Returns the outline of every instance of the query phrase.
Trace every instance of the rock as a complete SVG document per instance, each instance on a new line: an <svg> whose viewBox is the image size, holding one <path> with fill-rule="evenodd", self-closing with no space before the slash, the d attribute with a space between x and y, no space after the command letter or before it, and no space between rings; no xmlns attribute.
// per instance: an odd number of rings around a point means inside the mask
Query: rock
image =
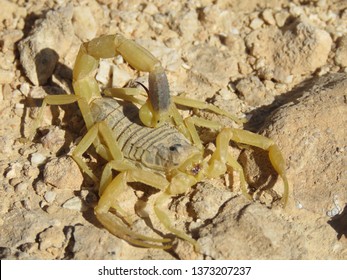
<svg viewBox="0 0 347 280"><path fill-rule="evenodd" d="M35 22L35 26L31 31L30 35L19 43L18 47L20 54L20 61L27 76L34 85L44 85L53 73L58 60L66 54L72 43L74 33L71 21L73 10L71 5L54 11L49 11L44 19L39 20Z"/></svg>
<svg viewBox="0 0 347 280"><path fill-rule="evenodd" d="M123 87L130 81L132 77L127 69L125 64L120 64L122 65L113 65L112 68L112 87L118 88Z"/></svg>
<svg viewBox="0 0 347 280"><path fill-rule="evenodd" d="M68 136L66 136L67 132L63 130L56 126L52 127L50 127L48 133L44 135L41 139L44 148L49 150L50 152L55 154L56 153L66 145L67 140Z"/></svg>
<svg viewBox="0 0 347 280"><path fill-rule="evenodd" d="M346 149L347 137L345 128L347 120L347 108L345 98L347 91L347 74L337 73L311 79L292 91L285 104L269 116L261 132L275 141L279 146L285 158L287 167L287 175L290 187L290 200L288 208L296 206L301 209L305 209L325 216L327 212L336 207L336 200L341 210L347 202L347 193L346 184L347 180L346 165ZM247 164L245 172L249 178L257 178L257 186L262 185L258 182L267 180L265 175L251 168L251 164ZM254 153L257 166L268 166L267 154L263 154L263 157L256 156L260 151ZM251 161L249 156L247 162Z"/></svg>
<svg viewBox="0 0 347 280"><path fill-rule="evenodd" d="M67 156L64 156L59 158L54 158L45 165L43 175L44 179L44 183L49 184L59 189L64 189L79 190L81 186L83 181L83 177L81 172L78 166L72 158Z"/></svg>
<svg viewBox="0 0 347 280"><path fill-rule="evenodd" d="M211 184L207 183L200 183L194 190L193 195L191 199L191 207L195 214L194 216L198 219L205 220L213 218L218 212L221 206L228 200L235 195L228 190L224 190L217 187Z"/></svg>
<svg viewBox="0 0 347 280"><path fill-rule="evenodd" d="M0 6L2 10L0 14L0 26L1 28L4 23L9 27L16 28L15 24L19 17L25 17L27 13L26 9L22 7L20 7L15 3L12 2L14 1L0 0Z"/></svg>
<svg viewBox="0 0 347 280"><path fill-rule="evenodd" d="M7 84L11 82L15 76L15 73L11 71L7 70L0 69L0 85L5 84Z"/></svg>
<svg viewBox="0 0 347 280"><path fill-rule="evenodd" d="M90 8L86 6L78 6L73 8L73 16L72 20L75 33L82 41L90 40L96 37L97 32L98 28L98 25Z"/></svg>
<svg viewBox="0 0 347 280"><path fill-rule="evenodd" d="M256 18L252 20L249 26L249 27L253 29L253 30L261 28L261 26L262 26L264 22L263 20L259 18Z"/></svg>
<svg viewBox="0 0 347 280"><path fill-rule="evenodd" d="M223 207L220 213L206 226L202 227L199 231L200 237L198 241L202 248L204 254L214 259L252 259L256 258L265 259L297 259L300 255L299 247L303 241L295 237L295 231L288 231L286 221L273 211L259 204L253 204L243 196L239 196L232 199ZM297 239L296 243L290 243L290 246L287 245L289 241L293 242Z"/></svg>
<svg viewBox="0 0 347 280"><path fill-rule="evenodd" d="M30 159L30 161L33 166L37 166L42 164L46 161L47 157L44 155L38 152L34 152L36 153L31 154Z"/></svg>
<svg viewBox="0 0 347 280"><path fill-rule="evenodd" d="M104 85L106 85L109 83L111 74L111 71L113 63L109 60L101 60L99 63L99 68L95 77L96 80Z"/></svg>
<svg viewBox="0 0 347 280"><path fill-rule="evenodd" d="M275 19L273 15L273 11L270 9L265 9L262 13L262 17L267 24L271 25L275 25L276 23Z"/></svg>
<svg viewBox="0 0 347 280"><path fill-rule="evenodd" d="M83 211L87 209L85 208L82 199L78 197L73 197L65 202L62 206L62 207L67 209L79 211Z"/></svg>
<svg viewBox="0 0 347 280"><path fill-rule="evenodd" d="M231 56L229 52L223 52L214 47L206 45L201 45L197 46L192 46L188 51L186 55L187 61L191 67L190 71L188 73L188 77L184 84L189 84L190 87L196 87L196 90L189 90L195 93L191 98L200 98L195 94L205 95L205 96L214 92L224 87L229 81L231 77L237 77L239 73L238 70L238 60Z"/></svg>
<svg viewBox="0 0 347 280"><path fill-rule="evenodd" d="M23 182L20 183L15 186L15 191L19 193L23 193L27 191L28 185L27 183Z"/></svg>
<svg viewBox="0 0 347 280"><path fill-rule="evenodd" d="M47 191L44 195L44 199L45 199L47 203L52 203L55 199L57 194L53 191Z"/></svg>
<svg viewBox="0 0 347 280"><path fill-rule="evenodd" d="M304 22L296 21L286 28L284 32L272 26L254 31L246 37L246 44L252 55L258 58L265 58L266 72L272 72L273 77L276 81L286 83L288 78L292 74L298 76L314 72L318 68L322 66L326 63L332 44L332 40L329 34L325 31L317 28Z"/></svg>
<svg viewBox="0 0 347 280"><path fill-rule="evenodd" d="M179 34L187 40L192 41L196 32L198 31L199 24L197 12L194 10L187 11L183 9L184 10L180 11L178 15L176 15L175 20L171 23L175 30L177 30Z"/></svg>
<svg viewBox="0 0 347 280"><path fill-rule="evenodd" d="M87 224L80 226L75 226L73 232L73 237L75 241L72 248L72 251L76 259L118 259L119 255L122 251L123 247L127 247L125 242L112 235L104 229L99 229L92 225ZM96 238L94 237L99 236Z"/></svg>
<svg viewBox="0 0 347 280"><path fill-rule="evenodd" d="M347 67L347 35L345 35L341 37L338 42L338 46L336 50L335 58L335 62L342 67Z"/></svg>
<svg viewBox="0 0 347 280"><path fill-rule="evenodd" d="M268 103L273 100L273 99L270 93L264 85L257 76L252 76L242 79L236 84L236 88L239 93L243 96L245 101L251 106L257 107L265 103Z"/></svg>
<svg viewBox="0 0 347 280"><path fill-rule="evenodd" d="M46 229L38 235L39 249L42 250L46 250L52 247L57 248L62 248L63 245L65 240L65 236L63 232L62 228L54 226L53 226Z"/></svg>

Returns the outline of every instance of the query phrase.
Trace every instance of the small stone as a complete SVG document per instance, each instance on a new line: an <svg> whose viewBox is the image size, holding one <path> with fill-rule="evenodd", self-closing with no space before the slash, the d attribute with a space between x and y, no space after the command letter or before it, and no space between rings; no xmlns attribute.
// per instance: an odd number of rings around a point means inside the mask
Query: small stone
<svg viewBox="0 0 347 280"><path fill-rule="evenodd" d="M23 83L22 85L21 83L20 89L19 89L22 94L27 97L29 93L30 89L30 85L27 83Z"/></svg>
<svg viewBox="0 0 347 280"><path fill-rule="evenodd" d="M112 63L108 60L101 60L99 64L99 67L98 72L95 78L96 80L104 85L106 85L109 83L110 79Z"/></svg>
<svg viewBox="0 0 347 280"><path fill-rule="evenodd" d="M44 196L44 199L47 201L45 202L52 203L55 199L57 194L53 191L47 191Z"/></svg>
<svg viewBox="0 0 347 280"><path fill-rule="evenodd" d="M198 17L198 16L195 10L191 10L187 13L183 13L179 18L177 21L179 24L178 28L183 37L184 37L189 40L193 40L194 36L194 35L197 31L199 26Z"/></svg>
<svg viewBox="0 0 347 280"><path fill-rule="evenodd" d="M250 27L254 30L260 28L263 24L264 23L263 20L259 18L256 18L252 20L250 24Z"/></svg>
<svg viewBox="0 0 347 280"><path fill-rule="evenodd" d="M22 166L19 162L14 162L16 163L11 163L8 168L6 168L5 172L5 176L7 179L11 179L15 178L19 176L20 168L21 170Z"/></svg>
<svg viewBox="0 0 347 280"><path fill-rule="evenodd" d="M37 166L42 164L46 161L47 157L42 154L38 152L31 154L31 156L30 161L32 165Z"/></svg>
<svg viewBox="0 0 347 280"><path fill-rule="evenodd" d="M90 8L85 6L76 6L78 7L74 7L73 16L72 20L75 33L82 41L90 40L96 37L96 36L98 29L98 25Z"/></svg>
<svg viewBox="0 0 347 280"><path fill-rule="evenodd" d="M15 186L15 191L21 193L25 192L27 190L28 186L28 184L23 182L20 183Z"/></svg>
<svg viewBox="0 0 347 280"><path fill-rule="evenodd" d="M55 127L49 129L48 133L41 138L41 142L42 142L44 148L49 150L52 153L57 153L65 144L66 140L65 135L65 131L56 126L53 126Z"/></svg>
<svg viewBox="0 0 347 280"><path fill-rule="evenodd" d="M83 201L78 197L73 197L65 202L62 206L64 208L72 210L80 211L84 211L85 209L84 204L83 206Z"/></svg>
<svg viewBox="0 0 347 280"><path fill-rule="evenodd" d="M65 236L63 230L59 227L53 226L46 229L38 235L39 249L41 250L45 250L52 247L57 248L61 248L63 245L65 240Z"/></svg>
<svg viewBox="0 0 347 280"><path fill-rule="evenodd" d="M276 24L275 17L274 19L273 13L271 9L266 9L262 12L262 16L264 20L267 24L274 25Z"/></svg>
<svg viewBox="0 0 347 280"><path fill-rule="evenodd" d="M267 90L264 85L257 76L250 76L239 81L236 86L237 91L242 95L247 103L252 106L258 106L262 104L264 104L264 99L265 101L268 95L268 94Z"/></svg>
<svg viewBox="0 0 347 280"><path fill-rule="evenodd" d="M16 42L20 40L23 36L23 34L22 30L7 30L2 34L2 38L3 44L2 50L4 53L8 50L13 50L15 47Z"/></svg>
<svg viewBox="0 0 347 280"><path fill-rule="evenodd" d="M144 10L143 11L143 12L148 14L150 15L154 15L158 13L159 12L157 6L152 3L148 2Z"/></svg>
<svg viewBox="0 0 347 280"><path fill-rule="evenodd" d="M83 177L79 167L76 163L71 157L64 156L59 158L55 158L51 160L45 165L43 174L44 182L53 186L60 189L64 189L79 190L81 186L83 181Z"/></svg>
<svg viewBox="0 0 347 280"><path fill-rule="evenodd" d="M132 78L128 71L125 69L124 64L120 65L113 65L112 68L113 77L112 82L112 87L116 87L117 88L124 87L131 79Z"/></svg>
<svg viewBox="0 0 347 280"><path fill-rule="evenodd" d="M284 26L284 25L286 21L289 16L289 13L285 11L282 11L275 14L275 19L278 27L280 27Z"/></svg>
<svg viewBox="0 0 347 280"><path fill-rule="evenodd" d="M293 6L292 4L289 10L290 14L295 17L299 17L304 15L304 11L302 7L298 6L297 6L293 4Z"/></svg>
<svg viewBox="0 0 347 280"><path fill-rule="evenodd" d="M24 109L24 104L22 103L16 103L15 105L15 109Z"/></svg>
<svg viewBox="0 0 347 280"><path fill-rule="evenodd" d="M338 42L338 46L336 50L335 58L335 62L342 67L347 67L347 35L344 35L344 36L340 38Z"/></svg>
<svg viewBox="0 0 347 280"><path fill-rule="evenodd" d="M35 26L28 37L19 42L18 47L20 54L20 61L27 76L34 85L44 85L53 73L59 58L64 56L67 52L72 44L74 33L71 21L72 15L72 5L69 6L53 11L48 12L45 19L40 19L35 22Z"/></svg>
<svg viewBox="0 0 347 280"><path fill-rule="evenodd" d="M0 69L0 85L7 84L11 83L13 80L15 76L15 73L12 71L8 70Z"/></svg>

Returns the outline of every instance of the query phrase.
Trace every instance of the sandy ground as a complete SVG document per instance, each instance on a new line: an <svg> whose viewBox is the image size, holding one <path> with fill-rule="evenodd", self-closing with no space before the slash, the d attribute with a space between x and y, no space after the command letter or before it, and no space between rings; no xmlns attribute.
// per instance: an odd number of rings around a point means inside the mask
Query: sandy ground
<svg viewBox="0 0 347 280"><path fill-rule="evenodd" d="M113 1L109 0L49 1L0 0L2 11L0 15L0 168L1 174L0 203L0 259L347 259L347 176L346 172L347 70L347 0L279 1L211 1L207 0L183 1ZM111 234L96 220L93 209L98 200L98 188L88 177L83 175L70 155L86 131L82 117L77 105L46 107L44 118L32 141L24 143L20 139L27 136L43 97L49 94L72 93L72 70L80 44L101 35L120 33L147 48L162 62L168 76L171 93L206 101L250 120L242 128L271 137L278 144L286 160L286 171L290 186L288 203L284 209L278 202L283 192L283 183L269 165L267 152L246 146L233 144L230 148L244 168L253 202L241 194L239 175L231 170L225 177L200 182L185 194L175 197L164 207L175 226L197 240L202 250L198 254L189 243L173 236L158 222L151 208L158 193L147 186L135 184L124 194L122 206L136 215L132 230L154 236L168 236L174 238L173 248L166 250L137 248ZM121 57L101 61L97 78L101 88L125 86L135 78L146 85L148 74L131 69ZM210 113L184 110L182 116L196 114L204 118L217 120L227 126L235 126L234 122ZM85 154L86 160L97 174L105 164L92 149ZM213 149L216 133L203 130L202 135L207 149Z"/></svg>

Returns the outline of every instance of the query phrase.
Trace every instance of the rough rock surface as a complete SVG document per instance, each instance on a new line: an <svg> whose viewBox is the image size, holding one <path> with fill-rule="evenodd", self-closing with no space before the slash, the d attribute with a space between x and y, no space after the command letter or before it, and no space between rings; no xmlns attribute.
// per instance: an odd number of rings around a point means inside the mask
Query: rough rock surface
<svg viewBox="0 0 347 280"><path fill-rule="evenodd" d="M346 61L347 6L344 1L257 0L220 0L175 1L108 0L44 1L0 0L0 5L7 13L0 12L0 170L2 175L0 179L0 259L302 259L347 259L346 121ZM83 176L70 156L86 131L78 105L48 106L44 111L43 120L32 141L22 141L31 129L41 99L48 94L74 93L71 84L73 67L80 44L96 36L118 33L135 40L153 53L161 62L167 73L172 95L182 94L217 105L239 117L246 117L251 120L242 127L269 136L278 144L286 159L290 196L285 209L278 204L284 185L269 165L266 152L233 143L230 148L246 172L249 189L255 201L248 200L242 195L238 173L228 169L229 174L220 178L203 180L185 194L170 199L163 207L175 227L185 232L199 242L203 254L195 252L190 244L176 237L171 250L146 249L135 247L109 233L97 220L93 210L99 199L98 188L90 178ZM157 236L172 236L157 219L152 206L160 192L136 182L119 196L121 207L134 218L133 229L142 234ZM108 86L127 86L132 79L147 85L148 74L134 70L120 57L103 61L97 75L101 88ZM86 162L99 177L105 162L91 149L83 154ZM181 110L183 116L195 115L231 126L233 122L206 112ZM201 129L208 153L214 149L215 133Z"/></svg>
<svg viewBox="0 0 347 280"><path fill-rule="evenodd" d="M287 145L281 145L288 166L287 173L291 183L292 197L300 208L322 214L326 213L336 207L342 210L347 200L347 171L343 167L347 165L346 144L347 137L345 126L347 119L347 106L346 102L347 90L347 75L342 73L324 75L319 78L314 78L300 85L291 92L287 103L277 110L267 121L264 133L278 143L284 143L284 139L290 139Z"/></svg>
<svg viewBox="0 0 347 280"><path fill-rule="evenodd" d="M44 20L36 21L36 25L29 36L20 42L18 46L20 53L20 60L27 76L34 85L44 85L53 73L59 58L65 56L72 43L74 33L71 20L73 11L72 6L68 6L55 11L49 11Z"/></svg>

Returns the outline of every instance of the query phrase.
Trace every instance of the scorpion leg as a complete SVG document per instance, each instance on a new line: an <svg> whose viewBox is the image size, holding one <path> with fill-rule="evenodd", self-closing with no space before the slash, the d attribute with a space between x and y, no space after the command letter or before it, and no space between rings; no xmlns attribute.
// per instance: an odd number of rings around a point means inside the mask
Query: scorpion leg
<svg viewBox="0 0 347 280"><path fill-rule="evenodd" d="M103 91L106 96L114 97L123 100L131 102L136 104L143 105L147 102L141 98L143 95L144 91L140 89L136 88L110 88Z"/></svg>
<svg viewBox="0 0 347 280"><path fill-rule="evenodd" d="M126 240L130 243L143 247L158 248L162 248L167 249L171 247L171 245L162 245L162 244L171 242L173 240L166 238L154 238L142 235L134 232L130 229L120 222L120 218L110 212L111 208L115 209L117 213L122 215L122 219L126 220L130 226L132 222L128 215L118 204L117 199L120 193L128 187L127 182L140 182L161 190L165 189L169 183L164 177L154 174L151 172L135 168L130 170L124 171L119 174L104 188L97 206L96 205L95 212L99 221L111 232L117 236ZM119 166L116 162L112 167L118 168ZM162 243L160 245L154 243Z"/></svg>
<svg viewBox="0 0 347 280"><path fill-rule="evenodd" d="M196 126L204 127L212 129L218 129L222 126L217 122L213 121L193 116L194 117L187 117L184 121L185 124L191 136L193 142L198 148L202 150L203 146L195 127Z"/></svg>
<svg viewBox="0 0 347 280"><path fill-rule="evenodd" d="M227 150L230 140L240 143L249 145L261 148L269 152L269 157L272 164L277 173L279 174L282 179L284 183L284 190L281 201L284 206L286 205L288 197L288 192L289 188L287 179L285 173L285 162L283 156L278 147L271 139L251 132L239 129L231 128L224 128L220 133L217 138L217 146L216 150L212 156L210 160L210 168L209 170L210 176L214 177L225 172L225 163L229 163L232 167L234 164L239 172L242 172L241 183L245 180L242 169L236 161L234 161L228 153ZM246 193L244 188L243 192Z"/></svg>
<svg viewBox="0 0 347 280"><path fill-rule="evenodd" d="M123 155L117 143L113 139L110 129L104 121L102 121L93 125L88 131L86 135L82 139L75 149L72 154L73 159L77 162L83 172L84 172L94 180L94 182L98 183L98 180L91 170L83 160L82 154L94 143L97 153L107 160L116 160L120 162L123 161ZM106 144L107 145L101 144L99 133Z"/></svg>
<svg viewBox="0 0 347 280"><path fill-rule="evenodd" d="M103 173L100 185L100 199L95 209L95 212L98 219L110 232L121 238L133 244L144 247L159 248L167 249L172 246L166 245L160 245L148 243L149 242L166 243L171 242L171 239L160 239L148 237L134 232L125 226L122 219L131 224L131 220L125 210L120 207L117 201L118 196L127 186L127 182L141 182L161 190L165 189L169 183L164 177L154 174L150 172L135 168L124 160L122 153L117 144L113 139L110 129L104 121L102 121L92 126L92 127L83 138L74 151L72 156L79 165L81 169L97 182L97 178L83 160L82 155L95 141L100 135L106 145L101 144L96 147L98 153L110 161L106 166ZM121 219L109 212L110 208L114 209L123 217ZM112 169L122 172L112 180Z"/></svg>
<svg viewBox="0 0 347 280"><path fill-rule="evenodd" d="M201 250L200 246L196 240L192 238L188 235L183 232L178 230L173 227L167 214L161 209L165 208L164 204L168 202L171 198L171 195L163 192L157 199L155 203L154 208L156 214L158 218L161 222L166 228L168 230L173 233L177 236L187 241L194 246L194 250L200 254Z"/></svg>
<svg viewBox="0 0 347 280"><path fill-rule="evenodd" d="M65 94L63 95L49 95L44 98L40 109L39 110L38 115L30 129L28 133L28 135L27 139L30 140L33 138L37 128L38 128L42 121L44 110L47 105L64 105L73 103L77 101L78 100L76 96L72 95Z"/></svg>
<svg viewBox="0 0 347 280"><path fill-rule="evenodd" d="M118 189L124 189L128 182L140 182L161 190L163 194L159 196L155 203L154 208L156 214L159 220L165 227L170 232L192 244L198 253L200 250L199 244L193 239L182 231L178 230L173 227L167 214L161 209L166 201L170 199L172 195L183 192L192 185L196 183L195 177L188 178L186 174L179 174L172 179L171 184L163 177L154 173L136 168L135 168L122 172L121 174L127 173L127 177L123 177L122 182L118 182ZM167 239L154 239L141 235L136 234L132 232L127 228L127 231L121 230L119 224L115 219L114 215L108 211L111 207L117 210L118 213L123 215L123 218L130 224L132 223L127 219L127 215L125 211L120 208L116 201L117 196L112 189L115 188L115 179L110 183L105 187L104 187L96 211L98 218L104 225L108 229L115 234L115 230L122 232L122 235L115 235L123 237L124 232L127 232L127 241L134 244L141 245L137 242L146 242L146 245L142 244L141 246L148 247L154 247L153 244L148 243L154 241L164 243L170 242L173 240ZM119 165L119 163L114 163L111 161L108 168L104 169L114 169L119 171L124 167ZM107 179L100 181L105 183L103 184L107 184ZM112 174L107 171L105 172L110 174L105 177L112 176ZM174 192L169 194L165 190ZM169 249L170 246L162 245ZM159 245L155 245L156 248ZM183 175L183 177L178 175Z"/></svg>
<svg viewBox="0 0 347 280"><path fill-rule="evenodd" d="M246 182L242 166L236 160L228 149L229 145L229 140L230 142L232 136L231 132L229 128L224 128L218 135L216 141L216 149L209 161L209 167L207 171L207 176L213 178L217 177L225 173L228 164L232 168L239 173L241 188L242 192L247 198L251 199L251 196L247 193Z"/></svg>
<svg viewBox="0 0 347 280"><path fill-rule="evenodd" d="M215 154L214 166L210 167L211 178L216 171L211 171L211 170L220 168L225 171L225 165L226 163L239 172L241 183L242 192L248 197L243 170L239 163L228 153L227 149L230 140L240 143L246 144L258 147L268 151L270 160L274 168L283 180L284 186L284 192L281 200L284 206L286 205L289 190L288 181L285 174L285 162L282 154L277 145L270 139L260 135L245 130L230 128L225 128L225 130L231 129L231 136L227 136L228 140L223 140L223 142L227 144L219 145ZM183 97L173 96L173 102L179 105L200 109L206 109L218 114L228 117L236 122L241 123L245 122L244 118L240 120L233 116L229 113L213 105ZM206 120L196 117L188 117L184 121L193 142L197 147L202 148L202 143L194 126L200 126L215 129L220 129L221 125L217 122ZM219 139L226 138L227 132L223 132ZM225 154L226 159L220 160L221 154ZM218 168L217 167L217 161L220 163ZM219 153L219 157L218 161L216 159ZM223 152L218 152L219 150Z"/></svg>
<svg viewBox="0 0 347 280"><path fill-rule="evenodd" d="M133 231L124 225L122 219L113 214L109 211L111 207L116 210L118 214L123 214L123 219L129 223L131 223L127 216L126 212L118 205L117 198L122 191L127 187L128 176L129 176L128 172L122 172L117 175L107 187L101 196L97 206L95 208L95 213L98 219L103 225L106 228L112 233L118 237L127 241L132 244L143 247L154 248L167 249L171 247L171 244L165 245L162 244L171 242L171 239L161 238L153 238L139 234ZM161 243L159 245L154 243Z"/></svg>
<svg viewBox="0 0 347 280"><path fill-rule="evenodd" d="M289 187L288 181L285 172L286 166L284 158L279 148L272 139L266 137L258 134L253 133L249 131L234 128L230 128L232 133L231 141L232 140L236 142L249 145L261 148L269 152L269 158L272 165L276 171L282 179L284 184L284 191L282 196L281 201L284 207L286 204L288 199Z"/></svg>
<svg viewBox="0 0 347 280"><path fill-rule="evenodd" d="M209 167L207 171L207 176L213 178L220 176L226 172L226 164L232 167L235 171L239 173L240 181L241 185L241 189L243 193L246 197L250 198L246 188L246 182L242 166L238 162L228 150L230 138L223 129L217 137L216 142L216 150L213 154L209 162ZM196 130L195 126L199 126L208 128L213 129L221 129L221 124L217 122L203 119L198 117L189 117L184 120L189 130L193 140L193 143L202 149L202 144L198 134Z"/></svg>
<svg viewBox="0 0 347 280"><path fill-rule="evenodd" d="M180 105L192 108L201 109L205 109L220 115L226 116L227 117L239 124L241 124L247 122L247 120L245 119L241 119L218 107L212 104L207 103L202 101L192 99L180 96L173 96L172 98L174 103Z"/></svg>

